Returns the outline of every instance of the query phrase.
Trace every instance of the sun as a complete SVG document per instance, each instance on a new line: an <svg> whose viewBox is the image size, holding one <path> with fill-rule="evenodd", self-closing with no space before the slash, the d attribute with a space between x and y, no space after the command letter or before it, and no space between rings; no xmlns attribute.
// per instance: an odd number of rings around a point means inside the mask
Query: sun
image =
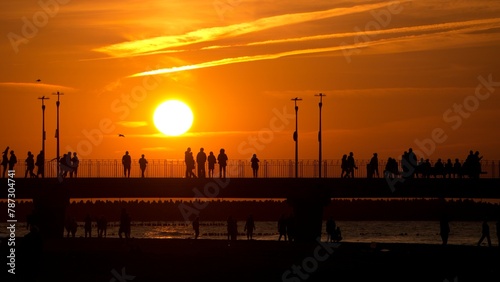
<svg viewBox="0 0 500 282"><path fill-rule="evenodd" d="M153 120L156 127L159 131L166 135L171 136L178 136L188 131L192 125L193 121L193 114L189 106L182 102L177 100L170 100L165 102L164 102L157 107L154 113Z"/></svg>

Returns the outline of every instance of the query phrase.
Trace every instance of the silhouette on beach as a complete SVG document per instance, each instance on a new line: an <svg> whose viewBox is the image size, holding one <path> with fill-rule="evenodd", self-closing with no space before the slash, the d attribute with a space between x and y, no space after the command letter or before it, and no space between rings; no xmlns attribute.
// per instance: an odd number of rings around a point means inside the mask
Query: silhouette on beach
<svg viewBox="0 0 500 282"><path fill-rule="evenodd" d="M333 218L332 216L327 220L326 225L326 230L327 238L327 242L333 242L335 234L336 228L336 223Z"/></svg>
<svg viewBox="0 0 500 282"><path fill-rule="evenodd" d="M499 248L500 246L500 219L498 219L496 223L496 234Z"/></svg>
<svg viewBox="0 0 500 282"><path fill-rule="evenodd" d="M196 178L196 176L193 171L194 168L195 170L195 161L190 147L189 146L185 152L185 162L186 168L185 177L188 178Z"/></svg>
<svg viewBox="0 0 500 282"><path fill-rule="evenodd" d="M229 216L227 220L227 234L228 240L234 241L237 240L238 231L237 228L237 221L231 216Z"/></svg>
<svg viewBox="0 0 500 282"><path fill-rule="evenodd" d="M211 150L207 158L208 166L208 172L209 178L213 178L214 174L215 165L217 161L216 157L215 156Z"/></svg>
<svg viewBox="0 0 500 282"><path fill-rule="evenodd" d="M197 155L196 159L197 165L197 169L198 177L201 178L206 178L206 174L205 167L207 159L206 153L204 152L204 148L200 148L200 150Z"/></svg>
<svg viewBox="0 0 500 282"><path fill-rule="evenodd" d="M76 233L78 225L76 220L74 217L68 216L66 219L65 223L66 237L70 238L70 234L72 238L75 238Z"/></svg>
<svg viewBox="0 0 500 282"><path fill-rule="evenodd" d="M90 215L88 214L87 214L84 220L84 226L85 238L91 238L92 230L92 219Z"/></svg>
<svg viewBox="0 0 500 282"><path fill-rule="evenodd" d="M196 217L194 221L192 222L192 226L195 233L195 238L196 240L199 236L200 231L199 228L200 224L199 219L199 217Z"/></svg>
<svg viewBox="0 0 500 282"><path fill-rule="evenodd" d="M253 154L252 158L251 159L251 166L253 173L253 177L256 178L258 177L259 163L259 159L258 159L256 154Z"/></svg>
<svg viewBox="0 0 500 282"><path fill-rule="evenodd" d="M225 149L221 148L220 151L219 156L218 154L217 159L219 166L219 172L220 178L226 179L226 170L228 158L225 152Z"/></svg>
<svg viewBox="0 0 500 282"><path fill-rule="evenodd" d="M440 219L440 236L442 241L442 245L447 245L450 231L449 220L447 216L443 214Z"/></svg>
<svg viewBox="0 0 500 282"><path fill-rule="evenodd" d="M141 157L138 162L139 162L139 164L141 172L141 178L144 178L145 176L145 171L148 163L147 159L146 159L144 154L142 154Z"/></svg>
<svg viewBox="0 0 500 282"><path fill-rule="evenodd" d="M122 158L122 163L124 170L124 177L130 177L131 163L132 163L131 158L128 151L126 151Z"/></svg>
<svg viewBox="0 0 500 282"><path fill-rule="evenodd" d="M253 238L253 233L256 229L255 223L252 215L249 215L247 219L244 227L244 231L246 231L247 239L248 240L252 240Z"/></svg>
<svg viewBox="0 0 500 282"><path fill-rule="evenodd" d="M480 246L482 242L486 239L489 247L492 247L490 235L490 229L487 220L485 219L482 224L482 229L481 236L477 244L477 246Z"/></svg>
<svg viewBox="0 0 500 282"><path fill-rule="evenodd" d="M278 240L279 242L283 236L284 241L287 241L287 219L284 214L279 218L278 223L278 231L279 235Z"/></svg>
<svg viewBox="0 0 500 282"><path fill-rule="evenodd" d="M102 238L107 236L107 220L105 216L103 215L102 215L98 217L96 221L98 238Z"/></svg>
<svg viewBox="0 0 500 282"><path fill-rule="evenodd" d="M119 232L119 237L121 240L124 236L126 240L130 238L131 230L131 218L125 208L122 208L121 214L120 217L120 222L119 229L118 234Z"/></svg>

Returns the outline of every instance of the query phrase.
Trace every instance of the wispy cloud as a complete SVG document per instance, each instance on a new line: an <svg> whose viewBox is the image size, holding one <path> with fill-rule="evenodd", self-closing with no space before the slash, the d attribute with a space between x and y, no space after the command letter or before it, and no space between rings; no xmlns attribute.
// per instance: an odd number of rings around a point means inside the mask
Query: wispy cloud
<svg viewBox="0 0 500 282"><path fill-rule="evenodd" d="M471 35L475 32L493 29L500 28L500 18L491 19L451 23L438 24L422 26L398 28L379 32L396 33L405 32L405 35L410 31L418 32L423 32L428 31L429 33L414 35L406 35L392 38L388 38L346 45L317 48L292 50L278 53L228 58L196 64L160 69L138 73L131 75L130 77L171 73L189 70L239 63L275 59L289 56L300 55L366 48L370 47L383 45L406 44L407 48L389 48L384 52L406 52L418 50L425 50L442 48L447 47L457 47L457 41L445 40L451 36L461 36L461 42L467 41L471 44L479 44L477 36ZM481 41L496 40L495 38L485 37ZM469 40L465 37L468 33L474 40ZM439 37L440 40L433 41L428 39L435 39ZM353 34L361 35L365 33L361 32Z"/></svg>
<svg viewBox="0 0 500 282"><path fill-rule="evenodd" d="M148 124L147 122L143 121L119 121L115 123L124 127L134 128L147 126Z"/></svg>
<svg viewBox="0 0 500 282"><path fill-rule="evenodd" d="M265 30L277 27L340 16L372 10L388 6L395 3L394 1L371 4L367 4L344 8L337 8L321 11L298 13L281 15L258 19L254 21L218 27L205 28L178 35L163 36L120 43L95 49L94 51L105 53L111 56L118 57L131 56L143 53L152 52L168 48L190 45L196 43L212 41L218 39L232 37Z"/></svg>
<svg viewBox="0 0 500 282"><path fill-rule="evenodd" d="M42 90L48 89L56 91L60 90L61 91L73 91L77 90L77 89L70 87L61 85L51 84L32 82L0 82L0 87L24 88L42 89L44 89Z"/></svg>

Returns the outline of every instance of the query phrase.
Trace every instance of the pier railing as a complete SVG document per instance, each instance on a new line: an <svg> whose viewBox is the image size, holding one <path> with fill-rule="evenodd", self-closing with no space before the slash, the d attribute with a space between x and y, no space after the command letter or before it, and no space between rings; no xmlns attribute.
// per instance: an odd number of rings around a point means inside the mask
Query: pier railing
<svg viewBox="0 0 500 282"><path fill-rule="evenodd" d="M124 177L124 171L121 160L109 159L81 159L77 173L77 177L82 178L111 178ZM186 169L184 160L174 159L153 159L148 161L145 177L152 178L184 178ZM261 160L259 165L258 178L291 178L295 177L295 160L274 159L269 160ZM226 170L226 177L241 178L251 178L253 175L250 160L229 160ZM303 178L316 178L319 174L319 162L316 160L299 160L298 165L298 177ZM322 178L339 178L342 172L341 165L341 159L337 160L322 160ZM500 160L482 160L481 165L482 171L486 172L480 176L483 178L500 178ZM358 168L354 172L355 178L367 178L367 165L370 160L356 160L356 164ZM56 161L47 161L45 165L45 178L57 177L57 170ZM132 160L130 177L141 177L141 172L137 158ZM15 167L17 177L24 177L26 169L26 165L22 163L18 163ZM379 159L379 171L380 177L383 177L383 172L385 168L386 162ZM219 165L215 164L214 174L217 178L219 174ZM208 178L208 165L205 166L207 176ZM399 163L400 172L402 171L400 161ZM196 168L192 171L197 174ZM34 171L36 174L37 168Z"/></svg>

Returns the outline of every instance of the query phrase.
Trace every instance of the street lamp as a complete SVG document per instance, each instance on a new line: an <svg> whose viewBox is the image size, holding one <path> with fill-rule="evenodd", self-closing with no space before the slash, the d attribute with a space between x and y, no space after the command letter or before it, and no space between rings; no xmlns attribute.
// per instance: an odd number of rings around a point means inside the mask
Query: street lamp
<svg viewBox="0 0 500 282"><path fill-rule="evenodd" d="M44 100L48 100L49 98L44 96L37 98L40 99L42 102L42 164L39 165L45 165L45 142L46 138L45 125L45 109ZM44 178L44 169L42 173L42 178Z"/></svg>
<svg viewBox="0 0 500 282"><path fill-rule="evenodd" d="M298 110L297 101L301 101L302 99L296 97L290 100L294 101L295 106L296 124L295 122L296 127L295 131L293 135L293 138L295 142L295 177L298 178Z"/></svg>
<svg viewBox="0 0 500 282"><path fill-rule="evenodd" d="M319 109L319 130L318 134L319 150L319 178L323 177L322 176L322 134L321 128L322 128L321 124L321 120L322 102L322 97L327 95L320 93L314 96L320 96Z"/></svg>
<svg viewBox="0 0 500 282"><path fill-rule="evenodd" d="M59 113L60 99L60 95L64 95L63 93L58 92L52 94L58 96L58 100L56 101L57 111L57 120L56 131L55 136L57 140L56 152L57 168L57 177L59 177L60 173L60 163L59 165L60 159L60 139L59 120Z"/></svg>

